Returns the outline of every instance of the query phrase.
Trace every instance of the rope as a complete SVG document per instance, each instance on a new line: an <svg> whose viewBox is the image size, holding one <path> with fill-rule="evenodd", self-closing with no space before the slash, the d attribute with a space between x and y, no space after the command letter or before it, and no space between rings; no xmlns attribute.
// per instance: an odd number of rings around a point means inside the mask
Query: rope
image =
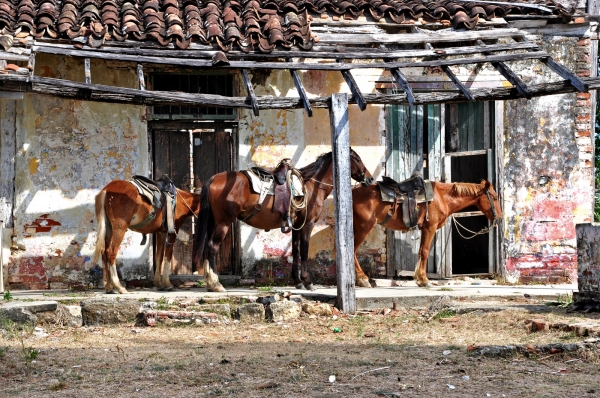
<svg viewBox="0 0 600 398"><path fill-rule="evenodd" d="M181 194L180 195L179 189L176 189L176 191L179 196L185 205L191 212L193 216L197 219L198 217L190 207Z"/></svg>
<svg viewBox="0 0 600 398"><path fill-rule="evenodd" d="M313 181L314 181L320 184L332 187L334 187L334 185L333 184L329 184L321 181L319 181L313 178L309 179Z"/></svg>
<svg viewBox="0 0 600 398"><path fill-rule="evenodd" d="M485 227L478 232L475 232L470 230L456 221L456 217L452 216L453 223L457 226L456 230L462 238L467 239L471 239L479 235L485 234L489 232L490 231L489 227ZM472 233L473 235L469 237L464 236L460 231L459 226L468 232Z"/></svg>

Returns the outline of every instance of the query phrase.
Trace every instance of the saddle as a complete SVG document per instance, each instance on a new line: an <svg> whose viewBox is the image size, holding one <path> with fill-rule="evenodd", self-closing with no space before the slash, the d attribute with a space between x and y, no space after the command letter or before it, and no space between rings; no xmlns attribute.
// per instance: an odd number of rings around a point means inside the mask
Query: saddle
<svg viewBox="0 0 600 398"><path fill-rule="evenodd" d="M382 181L377 182L382 196L382 200L387 201L392 201L393 204L385 218L380 224L385 225L392 217L401 203L402 206L402 220L407 228L412 228L416 226L418 222L418 216L417 195L425 191L425 203L433 199L433 193L430 183L423 180L419 173L415 173L409 179L399 182L384 176ZM428 191L432 192L428 196Z"/></svg>
<svg viewBox="0 0 600 398"><path fill-rule="evenodd" d="M259 200L257 204L248 216L239 219L244 222L246 222L256 215L261 209L267 194L270 194L269 190L272 184L274 185L273 189L274 199L272 211L279 214L282 220L281 231L285 233L290 232L292 224L289 211L292 197L292 193L290 187L287 183L287 177L292 168L289 158L285 158L279 162L276 168L272 171L257 166L253 167L249 170L242 171L252 182L252 177L249 173L257 175L261 182L261 186L258 193L260 194Z"/></svg>
<svg viewBox="0 0 600 398"><path fill-rule="evenodd" d="M135 225L129 226L131 230L141 229L155 219L157 210L166 207L166 211L162 212L163 217L162 224L163 228L170 234L176 233L175 226L176 188L168 176L164 176L155 181L140 175L134 175L130 181L138 190L138 192L152 204L153 209L143 221ZM144 233L141 245L146 243L147 236Z"/></svg>

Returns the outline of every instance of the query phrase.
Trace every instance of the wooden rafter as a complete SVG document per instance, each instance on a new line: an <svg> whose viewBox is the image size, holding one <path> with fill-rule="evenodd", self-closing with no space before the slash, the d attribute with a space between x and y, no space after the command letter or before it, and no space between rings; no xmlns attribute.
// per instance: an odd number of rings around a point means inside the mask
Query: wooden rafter
<svg viewBox="0 0 600 398"><path fill-rule="evenodd" d="M406 97L409 105L411 106L415 105L415 99L414 94L407 80L400 70L396 68L391 68L390 71L396 82L402 89L406 93Z"/></svg>
<svg viewBox="0 0 600 398"><path fill-rule="evenodd" d="M255 95L250 78L249 79L248 71L245 69L241 69L242 76L244 84L247 90L248 96L250 98L251 106L252 107L254 116L259 116L259 107L256 95Z"/></svg>
<svg viewBox="0 0 600 398"><path fill-rule="evenodd" d="M310 118L313 115L312 108L305 90L296 70L290 70L291 75L299 95L302 101L305 111ZM292 62L289 59L288 62Z"/></svg>
<svg viewBox="0 0 600 398"><path fill-rule="evenodd" d="M348 70L342 70L341 72L354 97L356 100L357 104L363 112L366 108L367 103L366 102L363 95L360 90L350 71ZM344 63L344 59L338 59L337 61L342 64Z"/></svg>
<svg viewBox="0 0 600 398"><path fill-rule="evenodd" d="M144 74L143 69L143 65L138 63L137 66L137 72L139 85L139 89L143 91L147 90L146 89Z"/></svg>
<svg viewBox="0 0 600 398"><path fill-rule="evenodd" d="M465 96L469 101L474 101L474 98L468 89L457 77L452 71L448 65L441 66L442 70L450 79L455 85ZM433 47L430 43L426 43L426 48L433 51Z"/></svg>

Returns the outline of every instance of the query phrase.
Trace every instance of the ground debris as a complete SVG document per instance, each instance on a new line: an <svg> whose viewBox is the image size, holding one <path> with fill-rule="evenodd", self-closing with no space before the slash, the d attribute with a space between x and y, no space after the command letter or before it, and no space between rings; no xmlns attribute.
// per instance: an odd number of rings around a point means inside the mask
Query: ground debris
<svg viewBox="0 0 600 398"><path fill-rule="evenodd" d="M595 341L592 342L564 343L557 343L533 345L534 344L512 345L484 345L486 346L469 345L466 350L473 355L479 355L487 357L508 357L520 354L527 356L534 354L549 354L570 353L579 352L587 350L598 350L600 345Z"/></svg>

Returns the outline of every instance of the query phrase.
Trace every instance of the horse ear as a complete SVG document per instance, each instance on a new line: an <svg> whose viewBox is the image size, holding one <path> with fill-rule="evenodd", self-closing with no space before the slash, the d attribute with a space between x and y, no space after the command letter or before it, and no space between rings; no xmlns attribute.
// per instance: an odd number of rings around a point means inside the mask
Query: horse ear
<svg viewBox="0 0 600 398"><path fill-rule="evenodd" d="M488 190L492 187L492 185L490 181L486 180L484 182L485 189Z"/></svg>

